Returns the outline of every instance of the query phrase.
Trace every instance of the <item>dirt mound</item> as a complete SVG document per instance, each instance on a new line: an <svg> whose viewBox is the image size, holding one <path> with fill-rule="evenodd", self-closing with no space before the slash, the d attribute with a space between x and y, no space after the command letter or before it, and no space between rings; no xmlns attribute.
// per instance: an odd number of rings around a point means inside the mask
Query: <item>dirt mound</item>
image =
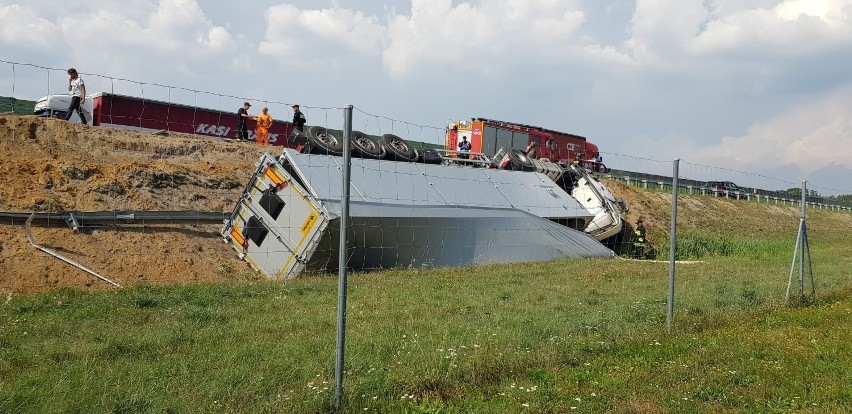
<svg viewBox="0 0 852 414"><path fill-rule="evenodd" d="M72 124L60 120L14 115L0 118L0 211L23 211L187 210L230 211L237 201L261 154L266 150L275 151L280 149L179 134L159 136L148 133ZM218 225L147 226L73 234L67 229L33 228L37 242L62 253L122 285L141 283L216 281L257 277L217 235ZM23 227L0 226L0 290L33 291L65 286L76 287L109 288L107 284L30 246Z"/></svg>

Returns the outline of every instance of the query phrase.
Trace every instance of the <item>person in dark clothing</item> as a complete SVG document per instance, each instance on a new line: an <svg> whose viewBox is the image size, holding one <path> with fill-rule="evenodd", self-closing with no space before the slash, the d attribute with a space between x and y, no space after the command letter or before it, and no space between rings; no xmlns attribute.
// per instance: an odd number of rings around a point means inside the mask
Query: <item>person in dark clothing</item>
<svg viewBox="0 0 852 414"><path fill-rule="evenodd" d="M468 141L466 136L462 136L462 141L458 145L458 149L459 153L458 155L460 159L470 159L470 153L472 146L470 142Z"/></svg>
<svg viewBox="0 0 852 414"><path fill-rule="evenodd" d="M86 100L86 88L82 78L79 77L75 68L71 68L67 70L69 77L68 90L71 96L71 101L66 113L65 120L68 122L76 109L82 124L88 124L81 105Z"/></svg>
<svg viewBox="0 0 852 414"><path fill-rule="evenodd" d="M643 221L641 219L637 221L635 230L634 253L637 258L646 258L647 247L646 230L644 226Z"/></svg>
<svg viewBox="0 0 852 414"><path fill-rule="evenodd" d="M253 119L253 117L248 114L248 110L251 105L249 102L244 102L243 107L238 110L238 134L237 141L248 141L248 131L246 123L247 119Z"/></svg>
<svg viewBox="0 0 852 414"><path fill-rule="evenodd" d="M292 122L296 131L304 132L304 126L306 123L306 118L304 114L300 110L299 105L294 105L292 106L294 113L293 120Z"/></svg>

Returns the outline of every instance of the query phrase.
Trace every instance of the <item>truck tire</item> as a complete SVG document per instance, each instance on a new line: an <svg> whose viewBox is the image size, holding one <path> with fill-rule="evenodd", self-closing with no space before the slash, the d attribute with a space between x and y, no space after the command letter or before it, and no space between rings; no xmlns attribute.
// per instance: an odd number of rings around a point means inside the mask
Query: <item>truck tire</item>
<svg viewBox="0 0 852 414"><path fill-rule="evenodd" d="M318 126L313 126L308 129L307 137L312 149L311 153L316 154L342 156L342 140L329 132L326 128Z"/></svg>
<svg viewBox="0 0 852 414"><path fill-rule="evenodd" d="M509 155L510 159L511 169L518 171L534 171L535 167L526 154L521 151L517 150L511 150Z"/></svg>
<svg viewBox="0 0 852 414"><path fill-rule="evenodd" d="M351 135L351 141L352 155L357 157L371 159L382 159L385 155L385 150L381 144L363 132L357 131L353 131Z"/></svg>
<svg viewBox="0 0 852 414"><path fill-rule="evenodd" d="M401 138L392 134L384 134L382 137L382 146L386 149L386 154L385 158L396 161L416 162L418 156L418 152L412 148Z"/></svg>

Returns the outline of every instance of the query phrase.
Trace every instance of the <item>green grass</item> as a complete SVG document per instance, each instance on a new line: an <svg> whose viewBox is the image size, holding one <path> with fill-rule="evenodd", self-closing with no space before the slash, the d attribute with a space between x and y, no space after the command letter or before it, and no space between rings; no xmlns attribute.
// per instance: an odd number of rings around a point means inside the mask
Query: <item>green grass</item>
<svg viewBox="0 0 852 414"><path fill-rule="evenodd" d="M678 235L676 252L678 260L693 260L719 256L779 258L780 256L793 254L795 240L785 239L771 239L752 237L717 235L693 232ZM669 240L663 240L658 256L659 259L667 260L669 256Z"/></svg>
<svg viewBox="0 0 852 414"><path fill-rule="evenodd" d="M836 412L852 409L852 372L842 367L852 366L850 281L848 273L826 272L844 259L832 254L815 262L818 297L808 307L786 308L782 305L789 263L750 257L712 257L703 263L679 266L674 334L665 332L667 264L617 260L586 260L429 271L410 270L352 275L350 280L344 411L408 412L413 413L479 412L578 412L777 412L794 409L813 412ZM336 295L336 280L329 276L282 283L138 288L95 294L64 290L33 296L12 297L3 307L0 341L0 412L326 412L333 397Z"/></svg>
<svg viewBox="0 0 852 414"><path fill-rule="evenodd" d="M816 211L808 214L817 295L787 307L785 293L798 221L795 206L788 211L753 203L708 199L684 200L679 231L680 254L699 261L677 265L674 331L666 331L668 263L626 260L575 260L426 271L415 269L355 274L350 277L347 335L344 412L421 413L607 412L611 413L704 412L852 412L852 323L852 248L847 240L852 213ZM333 398L337 279L328 275L280 283L143 287L97 293L62 290L36 295L0 297L0 412L271 412L329 412ZM651 241L665 256L668 201L657 192L638 192L635 205L644 207Z"/></svg>
<svg viewBox="0 0 852 414"><path fill-rule="evenodd" d="M13 113L19 115L32 115L33 113L36 102L34 101L23 100L10 97L0 97L0 114L7 113Z"/></svg>

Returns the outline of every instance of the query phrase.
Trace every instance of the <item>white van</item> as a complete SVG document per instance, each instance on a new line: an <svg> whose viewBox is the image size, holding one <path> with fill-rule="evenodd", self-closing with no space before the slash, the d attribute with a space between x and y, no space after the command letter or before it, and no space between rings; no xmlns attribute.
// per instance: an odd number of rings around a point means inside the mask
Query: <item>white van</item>
<svg viewBox="0 0 852 414"><path fill-rule="evenodd" d="M34 114L40 116L52 117L64 119L71 101L71 96L67 94L59 94L55 95L50 95L43 97L37 101L34 110ZM82 103L81 107L86 116L88 125L92 125L93 117L93 98L87 96L86 101ZM69 121L79 123L81 122L75 110Z"/></svg>

